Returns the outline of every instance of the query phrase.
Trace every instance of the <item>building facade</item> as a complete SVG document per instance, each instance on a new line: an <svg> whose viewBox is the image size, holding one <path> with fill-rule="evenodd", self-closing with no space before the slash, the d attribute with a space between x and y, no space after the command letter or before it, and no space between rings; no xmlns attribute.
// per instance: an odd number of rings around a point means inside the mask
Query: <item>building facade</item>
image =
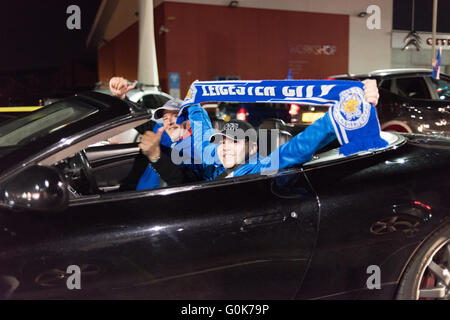
<svg viewBox="0 0 450 320"><path fill-rule="evenodd" d="M392 0L376 1L380 14L380 28L370 29L367 25L367 17L359 17L359 13L366 11L373 1L365 0L276 0L238 0L236 6L230 6L231 1L217 0L196 1L192 0L165 1L154 0L155 40L160 84L164 91L170 91L169 74L179 75L181 97L185 93L191 82L198 80L237 79L285 79L290 69L295 79L325 78L332 74L368 72L372 70L391 67ZM138 43L138 0L104 0L97 16L89 41L98 48L98 72L100 81L106 81L114 75L120 75L132 80L137 79Z"/></svg>

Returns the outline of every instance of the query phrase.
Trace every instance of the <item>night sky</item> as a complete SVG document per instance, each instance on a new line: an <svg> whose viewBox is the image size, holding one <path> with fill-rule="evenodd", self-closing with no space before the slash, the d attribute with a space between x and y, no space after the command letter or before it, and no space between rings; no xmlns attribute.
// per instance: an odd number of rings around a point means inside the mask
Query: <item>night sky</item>
<svg viewBox="0 0 450 320"><path fill-rule="evenodd" d="M0 106L27 104L35 104L40 98L54 96L66 96L94 85L97 80L97 55L96 48L86 48L86 41L100 4L102 0L2 0L0 14ZM394 14L393 29L411 30L411 16L412 0L394 0ZM432 0L415 0L415 31L431 31L432 11ZM439 0L437 32L450 33L450 20L447 16L450 12L450 0ZM77 4L81 9L81 30L67 30L66 21L69 16L66 12L67 6Z"/></svg>
<svg viewBox="0 0 450 320"><path fill-rule="evenodd" d="M1 0L2 5L0 13L0 106L36 105L40 99L51 97L65 97L81 91L92 89L97 80L97 55L96 48L86 48L86 41L100 4L101 0L43 0L39 1L25 0ZM67 7L73 4L78 5L81 11L81 30L69 30L66 25L66 21L71 15L66 13Z"/></svg>
<svg viewBox="0 0 450 320"><path fill-rule="evenodd" d="M0 17L0 39L1 43L0 58L0 71L23 69L33 69L61 65L71 58L80 59L95 59L95 49L88 50L85 45L86 40L101 1L97 0L44 0L40 1L22 0L7 1L1 0L2 6ZM69 16L66 12L67 7L72 4L77 4L81 10L81 30L67 30L66 21Z"/></svg>
<svg viewBox="0 0 450 320"><path fill-rule="evenodd" d="M432 32L432 20L433 0L415 0L414 29L417 31L421 31ZM400 30L411 30L412 14L412 8L413 0L394 0L393 15L394 15L393 24L393 29ZM437 32L446 33L450 33L450 21L449 17L450 11L450 0L439 0L438 3L437 28Z"/></svg>
<svg viewBox="0 0 450 320"><path fill-rule="evenodd" d="M69 58L96 60L95 49L86 48L85 43L90 30L101 0L44 0L38 1L26 0L2 1L2 8L0 12L0 39L1 43L0 58L0 71L24 69L34 69L64 64ZM412 0L394 0L394 29L410 29ZM419 31L431 31L432 0L415 0L416 8L415 29ZM450 20L447 16L450 12L450 0L439 0L438 32L450 33ZM81 7L81 30L67 30L66 21L69 15L65 11L70 4L75 4Z"/></svg>

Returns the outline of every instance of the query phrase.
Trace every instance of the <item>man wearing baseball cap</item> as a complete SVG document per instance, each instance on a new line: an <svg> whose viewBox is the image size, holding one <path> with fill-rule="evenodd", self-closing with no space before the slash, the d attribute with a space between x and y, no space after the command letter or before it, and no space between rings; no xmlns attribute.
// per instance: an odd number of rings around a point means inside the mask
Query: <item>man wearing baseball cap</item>
<svg viewBox="0 0 450 320"><path fill-rule="evenodd" d="M200 171L204 168L201 164L196 164L193 158L197 155L203 153L199 146L204 146L209 143L202 142L202 138L207 130L213 130L208 114L200 105L194 105L184 110L179 114L183 101L175 98L168 101L161 107L155 110L153 114L153 119L157 122L152 131L146 131L142 136L139 146L150 162L151 163L157 161L162 154L164 158L169 158L174 149L178 153L183 160L179 165L188 168L186 177L191 180L197 175L201 176L205 175ZM137 183L136 190L143 190L159 188L159 176L149 164ZM128 86L128 80L120 77L114 77L109 81L110 91L115 96L125 99L128 91L134 88L134 86ZM145 151L145 147L149 142L158 141L158 147L164 152L155 157L148 157ZM197 134L193 134L193 129L198 126L191 126L191 123L200 123L201 132ZM189 154L183 155L187 150Z"/></svg>
<svg viewBox="0 0 450 320"><path fill-rule="evenodd" d="M151 136L153 140L160 134L159 142L164 152L170 154L171 148L177 144L182 139L189 136L191 132L187 129L189 121L183 121L184 125L177 124L177 116L179 109L182 104L182 100L178 99L173 99L168 101L161 107L155 110L153 114L153 119L157 122L152 131L146 131L141 138L141 142ZM160 187L160 178L156 171L152 167L152 166L148 164L146 169L140 178L136 187L136 190L143 190L154 189Z"/></svg>
<svg viewBox="0 0 450 320"><path fill-rule="evenodd" d="M244 121L238 120L230 120L221 131L211 135L209 140L211 144L217 144L217 154L221 165L204 165L203 180L210 180L228 178L251 174L255 174L279 170L296 164L300 164L310 160L314 152L329 143L336 138L332 125L323 117L312 124L303 132L299 134L267 156L261 159L258 154L256 131L251 125ZM163 179L167 179L174 184L188 181L187 175L171 163L169 159L161 157L159 143L153 142L141 147L149 158L159 158L151 164Z"/></svg>
<svg viewBox="0 0 450 320"><path fill-rule="evenodd" d="M183 104L183 101L177 98L173 98L175 99L168 100L163 106L159 108L154 111L153 116L155 120L159 120L163 118L164 113L166 110L171 111L176 111L176 113L178 113L182 104Z"/></svg>
<svg viewBox="0 0 450 320"><path fill-rule="evenodd" d="M221 131L210 136L210 143L218 144L217 153L219 158L224 169L218 168L210 175L215 178L219 177L226 177L239 168L247 164L253 165L257 163L257 153L258 149L257 144L257 133L255 128L245 121L239 120L232 120L225 124Z"/></svg>
<svg viewBox="0 0 450 320"><path fill-rule="evenodd" d="M305 162L310 160L315 151L328 144L337 137L333 125L326 115L316 121L299 134L267 156L261 159L258 155L258 150L256 142L256 130L244 121L234 120L227 123L221 132L211 134L208 142L217 146L217 155L220 161L219 165L202 162L202 169L199 173L204 180L213 180L217 178L227 178L245 175L262 173L274 171ZM153 166L163 177L176 174L174 172L180 172L179 167L173 166L169 160L161 157L160 140L160 131L158 136L152 136L152 133L148 133L148 138L139 146L144 154L149 158ZM365 99L376 105L378 98L378 91L376 83L369 83L365 89ZM201 146L201 150L205 149L204 140L198 142L194 141L194 145ZM182 181L182 174L178 174L178 181ZM194 106L190 106L184 109L190 110Z"/></svg>
<svg viewBox="0 0 450 320"><path fill-rule="evenodd" d="M219 165L204 163L203 180L210 180L234 177L250 174L261 174L278 170L309 161L316 151L328 144L336 138L335 130L328 116L326 115L316 121L286 143L282 145L266 157L259 157L256 139L256 130L245 121L233 120L227 123L220 132L209 135L209 143L217 145L217 155L220 161ZM165 176L178 177L173 181L182 181L183 174L176 168L171 166L170 162L163 159L154 162L154 167L164 179ZM376 105L378 98L378 90L375 83L370 83L365 91L365 99ZM160 152L159 144L149 143L141 147L149 157L157 157Z"/></svg>
<svg viewBox="0 0 450 320"><path fill-rule="evenodd" d="M187 170L182 170L173 163L160 149L160 144L158 139L149 139L145 145L140 146L143 151L149 158L153 167L169 185L174 185L199 180L210 180L224 178L233 173L237 169L248 164L253 165L257 163L257 133L254 127L245 121L237 120L232 120L226 123L221 131L213 134L207 140L207 144L215 144L213 149L217 148L217 157L221 164L213 163L203 163L203 169L199 175L195 175Z"/></svg>

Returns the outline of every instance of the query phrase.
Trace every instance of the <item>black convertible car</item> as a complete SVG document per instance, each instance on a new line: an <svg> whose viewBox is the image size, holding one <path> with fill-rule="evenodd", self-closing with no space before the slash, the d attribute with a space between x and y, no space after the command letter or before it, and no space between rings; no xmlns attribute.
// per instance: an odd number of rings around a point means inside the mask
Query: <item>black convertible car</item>
<svg viewBox="0 0 450 320"><path fill-rule="evenodd" d="M7 299L82 299L86 298L131 299L364 299L448 299L450 295L450 169L450 142L447 138L393 133L382 133L390 145L384 149L343 157L333 145L321 151L308 163L266 175L250 175L218 181L195 183L139 192L123 186L123 180L129 175L139 151L137 144L93 145L126 130L148 123L149 112L129 102L98 93L86 93L56 103L0 127L0 297Z"/></svg>

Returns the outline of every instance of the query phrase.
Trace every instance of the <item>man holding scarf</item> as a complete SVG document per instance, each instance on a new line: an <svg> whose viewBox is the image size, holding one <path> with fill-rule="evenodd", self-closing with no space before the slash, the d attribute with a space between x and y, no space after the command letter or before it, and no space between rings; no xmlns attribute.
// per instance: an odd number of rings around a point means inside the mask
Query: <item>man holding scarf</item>
<svg viewBox="0 0 450 320"><path fill-rule="evenodd" d="M374 80L370 80L363 83L336 82L312 81L294 81L288 84L303 84L302 85L277 87L278 83L287 84L279 81L242 81L240 87L234 84L202 83L194 83L191 88L185 101L186 109L190 103L210 101L212 95L217 96L223 94L219 101L246 101L244 95L275 96L261 102L285 102L286 96L294 103L308 103L325 104L336 103L325 116L315 122L304 131L263 159L258 157L256 141L249 139L245 132L256 131L246 122L235 120L226 124L222 132L213 134L208 139L210 143L217 145L217 154L220 161L219 165L212 163L203 163L203 180L213 180L217 178L226 178L250 174L263 173L281 169L310 160L314 152L337 138L342 145L341 152L346 155L367 149L384 147L388 144L379 135L379 125L375 109L369 103L376 105L378 98L378 89ZM160 149L159 144L160 136L146 133L143 137L139 146L149 159L154 159L152 166L164 177L169 175L178 177L172 181L183 181L182 175L172 163L166 159L160 159ZM276 95L280 96L282 91L284 96L277 99ZM348 116L347 120L343 119L342 114Z"/></svg>
<svg viewBox="0 0 450 320"><path fill-rule="evenodd" d="M197 180L204 175L202 163L201 150L209 144L207 141L203 141L202 137L209 130L213 130L208 114L200 105L193 105L186 109L180 114L178 114L183 101L179 99L173 99L168 101L154 112L153 119L157 122L152 131L146 131L144 137L151 137L159 141L158 145L164 151L156 158L149 158L150 163L157 161L161 157L170 159L171 154L177 153L182 160L178 164L183 168L183 181L175 181L178 183L189 181ZM148 165L139 180L136 190L143 190L154 189L160 187L160 178L157 172L153 169L151 165ZM134 88L134 86L129 86L127 79L120 77L113 77L108 84L112 95L126 100L126 93ZM198 126L191 127L191 123L195 123L200 124L198 133L193 132ZM169 176L162 180L173 183L173 179Z"/></svg>

